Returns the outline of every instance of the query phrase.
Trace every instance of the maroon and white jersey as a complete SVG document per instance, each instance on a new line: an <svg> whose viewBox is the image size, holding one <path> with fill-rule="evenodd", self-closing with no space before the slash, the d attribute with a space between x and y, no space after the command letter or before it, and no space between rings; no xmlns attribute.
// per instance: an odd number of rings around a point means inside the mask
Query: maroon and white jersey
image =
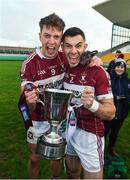
<svg viewBox="0 0 130 180"><path fill-rule="evenodd" d="M33 82L37 81L39 85L43 86L43 88L50 88L61 89L63 86L63 80L67 66L68 66L68 64L64 56L63 52L58 52L57 56L53 59L47 59L41 54L40 49L38 49L33 53L24 61L22 65L20 74L22 82L21 81L21 86L23 86L29 81ZM44 114L40 111L44 111L41 109L43 109L40 104L38 104L35 111L31 113L31 119L35 121L39 121L43 120L43 118L41 114Z"/></svg>
<svg viewBox="0 0 130 180"><path fill-rule="evenodd" d="M85 88L86 86L90 86L94 90L95 98L96 99L98 100L107 99L113 98L111 87L110 78L108 74L103 68L103 67L94 66L92 67L85 67L87 68L76 66L78 67L70 68L69 68L65 76L64 83L64 89L66 90L70 90L77 94L77 95L82 92ZM77 126L82 129L86 131L91 132L97 135L102 137L104 134L104 126L102 120L93 113L82 106L79 108L75 109L75 113L77 118ZM72 104L80 104L80 98L73 97L71 101Z"/></svg>

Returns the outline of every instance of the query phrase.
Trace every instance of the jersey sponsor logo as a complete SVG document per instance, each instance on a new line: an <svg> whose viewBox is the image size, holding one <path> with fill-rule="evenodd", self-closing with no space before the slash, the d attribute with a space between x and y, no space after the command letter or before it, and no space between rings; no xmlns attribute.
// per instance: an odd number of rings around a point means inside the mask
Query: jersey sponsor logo
<svg viewBox="0 0 130 180"><path fill-rule="evenodd" d="M79 93L83 91L86 86L84 85L80 85L72 84L64 82L64 89L69 90L76 92L80 92Z"/></svg>
<svg viewBox="0 0 130 180"><path fill-rule="evenodd" d="M37 81L39 86L41 89L44 88L54 88L61 89L63 85L63 80L65 73L61 73L63 74L58 75L45 79ZM23 79L22 83L21 81L21 86L25 86L25 84L29 83L27 82L32 82L30 81L25 80L27 79Z"/></svg>
<svg viewBox="0 0 130 180"><path fill-rule="evenodd" d="M77 105L81 104L80 96L79 98L78 96L85 88L85 86L72 84L64 82L64 89L70 91L72 91L75 95L76 96L72 98L71 101L72 104L77 104Z"/></svg>
<svg viewBox="0 0 130 180"><path fill-rule="evenodd" d="M65 73L62 73L62 74L55 76L42 80L38 81L39 85L42 86L44 87L42 88L55 88L60 89L61 88L63 84L63 80Z"/></svg>
<svg viewBox="0 0 130 180"><path fill-rule="evenodd" d="M63 83L63 79L53 82L50 83L45 85L45 88L61 88Z"/></svg>

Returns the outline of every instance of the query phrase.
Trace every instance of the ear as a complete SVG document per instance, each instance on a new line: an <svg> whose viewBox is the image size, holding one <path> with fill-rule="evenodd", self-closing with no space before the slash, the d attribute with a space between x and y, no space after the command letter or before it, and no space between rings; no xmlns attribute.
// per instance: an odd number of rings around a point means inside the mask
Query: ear
<svg viewBox="0 0 130 180"><path fill-rule="evenodd" d="M62 52L64 48L64 47L63 43L62 41L61 46Z"/></svg>
<svg viewBox="0 0 130 180"><path fill-rule="evenodd" d="M39 39L41 42L41 33L39 31Z"/></svg>
<svg viewBox="0 0 130 180"><path fill-rule="evenodd" d="M88 46L88 45L89 44L85 43L84 47L85 51L86 49Z"/></svg>

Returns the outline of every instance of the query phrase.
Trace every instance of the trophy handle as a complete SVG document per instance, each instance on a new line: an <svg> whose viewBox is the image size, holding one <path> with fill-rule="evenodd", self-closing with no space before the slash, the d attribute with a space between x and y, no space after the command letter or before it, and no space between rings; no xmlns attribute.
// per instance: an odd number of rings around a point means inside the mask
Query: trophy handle
<svg viewBox="0 0 130 180"><path fill-rule="evenodd" d="M70 106L73 108L81 108L79 107L83 106L83 104L78 104L80 105L76 105Z"/></svg>
<svg viewBox="0 0 130 180"><path fill-rule="evenodd" d="M44 93L44 88L42 86L42 88L38 86L37 88L38 94L43 93ZM42 104L43 108L45 105L45 103L41 100L39 98L37 102ZM45 100L45 97L44 98Z"/></svg>
<svg viewBox="0 0 130 180"><path fill-rule="evenodd" d="M42 88L38 86L38 87L35 85L36 84L30 81L27 81L27 83L25 84L25 90L30 91L34 89L37 89L38 92L38 94L43 93L44 91L43 92L44 88L43 87ZM39 99L38 99L37 103L41 103L43 106L45 106L45 103ZM40 88L41 88L41 89ZM41 90L42 89L42 90Z"/></svg>
<svg viewBox="0 0 130 180"><path fill-rule="evenodd" d="M76 94L76 93L73 92L73 96L72 97L80 98L81 97L81 93ZM70 107L74 108L78 108L84 105L82 104L78 104L80 105L73 105Z"/></svg>
<svg viewBox="0 0 130 180"><path fill-rule="evenodd" d="M37 103L41 103L44 108L45 104L45 103L39 99L37 102Z"/></svg>

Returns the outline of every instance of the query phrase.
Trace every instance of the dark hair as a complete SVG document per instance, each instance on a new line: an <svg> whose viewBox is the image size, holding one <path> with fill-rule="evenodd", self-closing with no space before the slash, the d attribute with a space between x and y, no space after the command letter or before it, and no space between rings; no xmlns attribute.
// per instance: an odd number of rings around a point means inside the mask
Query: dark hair
<svg viewBox="0 0 130 180"><path fill-rule="evenodd" d="M41 32L42 30L44 25L46 25L48 27L54 27L58 29L59 31L63 31L65 26L65 24L63 20L57 15L54 13L52 14L51 14L43 18L42 17L39 23L40 29Z"/></svg>
<svg viewBox="0 0 130 180"><path fill-rule="evenodd" d="M126 70L126 63L123 61L119 61L115 62L115 63L114 67L119 66L121 66L125 68Z"/></svg>
<svg viewBox="0 0 130 180"><path fill-rule="evenodd" d="M83 31L79 28L75 27L70 27L72 28L67 29L64 33L62 37L62 42L64 42L66 36L68 36L73 37L77 35L81 35L85 41L85 35Z"/></svg>
<svg viewBox="0 0 130 180"><path fill-rule="evenodd" d="M121 50L117 50L116 53L122 53Z"/></svg>

